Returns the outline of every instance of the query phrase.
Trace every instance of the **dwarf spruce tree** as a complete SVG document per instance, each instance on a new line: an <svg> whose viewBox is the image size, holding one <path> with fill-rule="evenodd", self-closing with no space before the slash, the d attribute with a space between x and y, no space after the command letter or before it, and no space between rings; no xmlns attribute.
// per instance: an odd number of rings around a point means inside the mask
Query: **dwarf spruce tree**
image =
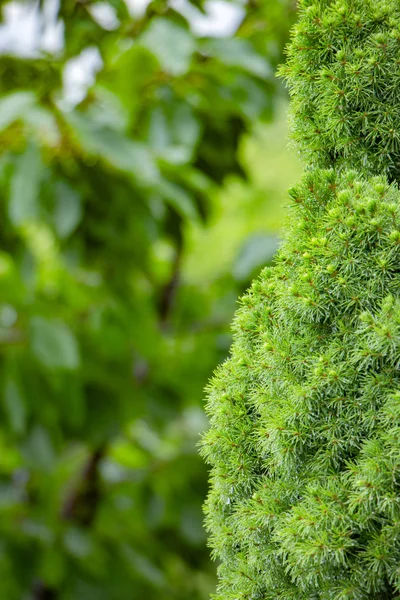
<svg viewBox="0 0 400 600"><path fill-rule="evenodd" d="M212 426L204 438L203 453L212 467L210 492L205 508L215 557L220 560L218 600L351 600L400 598L400 195L398 184L400 177L400 3L396 0L301 0L300 19L294 31L286 65L282 70L292 92L292 133L308 166L302 182L290 192L290 210L284 241L274 266L263 271L243 300L234 323L235 337L230 359L218 371L210 387L208 408Z"/></svg>

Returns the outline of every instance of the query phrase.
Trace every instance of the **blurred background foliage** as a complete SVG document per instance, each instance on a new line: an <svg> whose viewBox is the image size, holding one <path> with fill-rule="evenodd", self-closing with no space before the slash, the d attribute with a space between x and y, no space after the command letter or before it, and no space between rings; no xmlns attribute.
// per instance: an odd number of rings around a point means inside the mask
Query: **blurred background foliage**
<svg viewBox="0 0 400 600"><path fill-rule="evenodd" d="M203 528L201 507L206 493L206 471L196 449L199 433L207 427L202 406L203 388L216 365L227 355L230 342L229 326L239 295L276 250L284 190L298 178L300 166L286 149L285 96L273 76L296 11L291 0L254 0L235 2L216 2L233 16L231 30L213 31L208 18L213 2L139 1L42 0L33 2L0 2L4 20L0 28L0 396L0 596L2 600L43 600L206 599L215 585Z"/></svg>

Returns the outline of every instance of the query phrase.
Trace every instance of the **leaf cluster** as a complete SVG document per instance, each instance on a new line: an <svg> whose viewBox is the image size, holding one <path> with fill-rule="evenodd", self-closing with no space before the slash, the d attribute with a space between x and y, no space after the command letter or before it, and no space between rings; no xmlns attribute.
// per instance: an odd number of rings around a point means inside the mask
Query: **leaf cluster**
<svg viewBox="0 0 400 600"><path fill-rule="evenodd" d="M38 34L31 56L0 55L0 525L0 596L6 600L29 598L119 600L144 597L171 600L206 598L214 583L201 522L201 505L206 486L206 471L195 449L198 432L206 426L200 403L205 377L226 354L230 336L226 328L240 287L226 269L215 286L184 270L190 229L202 230L208 221L216 189L228 175L249 180L240 163L239 141L257 120L271 117L278 88L271 76L287 33L292 11L288 3L274 2L286 15L276 35L270 31L268 52L260 40L259 25L265 21L265 7L245 13L241 31L222 39L197 35L186 18L163 1L152 1L143 16L130 15L125 2L64 1L59 3L26 1L19 8L38 18ZM70 74L95 54L97 69L86 88L71 91ZM45 40L49 19L64 32L62 47L52 53L46 50ZM104 5L115 12L112 21L102 21L95 10ZM219 259L207 250L209 264Z"/></svg>

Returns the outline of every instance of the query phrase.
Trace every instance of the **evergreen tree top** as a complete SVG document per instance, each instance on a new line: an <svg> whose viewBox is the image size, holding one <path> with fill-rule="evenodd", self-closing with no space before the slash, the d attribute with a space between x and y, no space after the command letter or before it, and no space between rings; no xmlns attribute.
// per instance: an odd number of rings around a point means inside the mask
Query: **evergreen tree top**
<svg viewBox="0 0 400 600"><path fill-rule="evenodd" d="M300 20L293 30L292 39L287 51L287 64L279 71L288 83L291 95L291 118L292 134L302 156L310 166L328 167L333 166L340 169L355 168L367 174L387 174L390 179L400 181L400 105L399 101L400 77L400 4L397 0L321 0L317 2L310 0L300 0Z"/></svg>

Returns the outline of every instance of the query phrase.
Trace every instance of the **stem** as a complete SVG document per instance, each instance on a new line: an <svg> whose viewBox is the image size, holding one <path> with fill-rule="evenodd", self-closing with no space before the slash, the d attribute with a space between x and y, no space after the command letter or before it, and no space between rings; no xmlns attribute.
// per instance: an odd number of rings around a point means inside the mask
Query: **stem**
<svg viewBox="0 0 400 600"><path fill-rule="evenodd" d="M81 474L81 476L77 484L65 501L61 511L61 515L63 519L73 521L84 527L90 527L96 515L101 496L100 485L99 467L106 449L104 444L95 450L89 458Z"/></svg>
<svg viewBox="0 0 400 600"><path fill-rule="evenodd" d="M160 322L162 326L165 326L167 322L171 312L180 280L180 271L183 245L181 241L180 241L177 247L170 278L164 287L162 293L159 305L159 312Z"/></svg>
<svg viewBox="0 0 400 600"><path fill-rule="evenodd" d="M43 582L39 580L34 583L32 594L33 600L56 600L57 594L55 590L49 587Z"/></svg>

